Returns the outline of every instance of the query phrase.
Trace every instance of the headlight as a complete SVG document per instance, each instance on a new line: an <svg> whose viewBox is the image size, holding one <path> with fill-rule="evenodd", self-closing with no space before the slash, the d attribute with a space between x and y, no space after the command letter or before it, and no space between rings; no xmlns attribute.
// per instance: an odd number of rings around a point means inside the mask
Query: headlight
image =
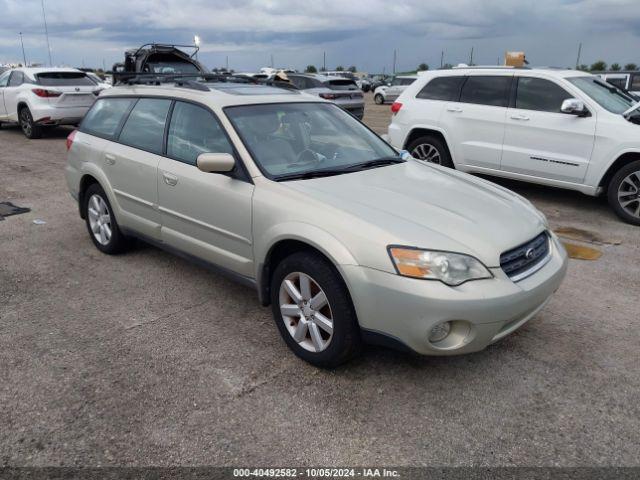
<svg viewBox="0 0 640 480"><path fill-rule="evenodd" d="M394 247L389 247L389 252L398 274L409 277L423 279L439 280L450 286L456 286L470 280L484 279L493 277L490 271L477 259L468 255L448 252L425 250L407 247Z"/></svg>

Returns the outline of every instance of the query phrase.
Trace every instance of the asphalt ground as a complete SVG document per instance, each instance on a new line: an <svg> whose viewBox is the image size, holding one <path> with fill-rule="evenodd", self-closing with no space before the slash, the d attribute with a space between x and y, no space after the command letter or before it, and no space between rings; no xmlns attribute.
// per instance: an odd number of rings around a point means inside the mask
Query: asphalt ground
<svg viewBox="0 0 640 480"><path fill-rule="evenodd" d="M571 260L566 280L546 308L519 331L479 353L460 357L418 357L379 348L368 348L362 357L333 371L321 371L295 358L278 335L269 310L260 306L254 291L153 247L141 245L123 256L104 256L93 246L66 187L63 172L67 128L57 128L40 140L28 141L17 128L4 126L0 131L0 199L32 210L0 221L0 465L19 466L177 465L278 466L300 465L633 466L640 465L640 228L621 223L602 200L573 192L497 180L528 198L547 215L553 228L584 229L605 243L582 243L603 253L596 261ZM368 93L365 121L382 134L389 120L389 106L374 106Z"/></svg>

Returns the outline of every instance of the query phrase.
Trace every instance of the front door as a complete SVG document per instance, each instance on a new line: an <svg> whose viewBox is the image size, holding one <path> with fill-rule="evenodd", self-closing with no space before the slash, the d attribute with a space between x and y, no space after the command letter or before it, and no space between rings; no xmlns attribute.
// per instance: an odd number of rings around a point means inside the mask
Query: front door
<svg viewBox="0 0 640 480"><path fill-rule="evenodd" d="M574 96L552 80L530 77L518 77L514 108L509 108L507 115L501 168L505 171L538 177L575 183L579 183L584 179L591 156L595 140L596 116L582 117L561 113L560 108L564 100Z"/></svg>
<svg viewBox="0 0 640 480"><path fill-rule="evenodd" d="M234 150L222 127L212 112L200 105L177 101L173 110L167 136L167 157L160 160L157 180L162 227L161 232L162 241L180 250L246 277L253 277L252 207L253 185L238 164L231 174L206 173L197 168L196 161L200 153L229 153L234 154Z"/></svg>

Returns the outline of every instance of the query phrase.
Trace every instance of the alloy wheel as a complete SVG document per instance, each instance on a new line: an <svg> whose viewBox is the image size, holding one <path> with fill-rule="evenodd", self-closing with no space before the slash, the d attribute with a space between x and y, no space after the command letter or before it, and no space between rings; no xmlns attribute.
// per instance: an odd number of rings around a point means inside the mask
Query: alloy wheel
<svg viewBox="0 0 640 480"><path fill-rule="evenodd" d="M623 179L618 188L618 201L621 207L629 214L636 218L640 218L640 171L633 172Z"/></svg>
<svg viewBox="0 0 640 480"><path fill-rule="evenodd" d="M411 153L413 157L430 163L441 164L442 160L440 153L436 147L430 144L421 144L416 146Z"/></svg>
<svg viewBox="0 0 640 480"><path fill-rule="evenodd" d="M109 244L112 236L112 230L111 219L108 207L106 203L101 196L94 194L89 199L87 211L90 227L94 237L99 244L105 246Z"/></svg>
<svg viewBox="0 0 640 480"><path fill-rule="evenodd" d="M27 108L23 108L20 113L20 120L21 118L20 124L24 134L28 137L32 134L32 119L29 111Z"/></svg>
<svg viewBox="0 0 640 480"><path fill-rule="evenodd" d="M304 349L316 353L325 350L330 344L333 334L333 317L330 304L325 293L317 282L307 274L300 272L292 272L283 279L279 291L279 302L282 319L287 330L294 340Z"/></svg>

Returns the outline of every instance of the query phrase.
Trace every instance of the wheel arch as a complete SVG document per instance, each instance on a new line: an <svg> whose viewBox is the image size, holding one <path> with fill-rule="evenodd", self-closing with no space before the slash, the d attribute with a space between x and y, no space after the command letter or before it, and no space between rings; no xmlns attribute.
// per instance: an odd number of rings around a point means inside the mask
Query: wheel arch
<svg viewBox="0 0 640 480"><path fill-rule="evenodd" d="M422 136L429 135L435 136L441 140L444 144L448 151L450 157L454 165L456 164L455 158L446 135L442 130L435 127L425 126L419 126L411 129L404 141L402 148L406 150L411 142Z"/></svg>
<svg viewBox="0 0 640 480"><path fill-rule="evenodd" d="M609 184L611 180L618 170L622 168L633 161L640 160L640 151L629 151L624 153L617 157L607 169L603 176L598 184L598 186L602 188L602 191L606 193L608 189Z"/></svg>
<svg viewBox="0 0 640 480"><path fill-rule="evenodd" d="M264 255L256 257L264 259L257 266L256 278L259 296L261 304L265 306L270 305L270 286L272 274L279 262L291 254L303 251L308 251L318 254L327 260L335 269L342 279L348 291L349 290L345 275L340 265L353 265L357 263L351 253L331 235L311 225L306 225L315 231L312 236L301 236L299 230L289 230L298 231L298 235L284 235L273 238L272 242L264 249Z"/></svg>

